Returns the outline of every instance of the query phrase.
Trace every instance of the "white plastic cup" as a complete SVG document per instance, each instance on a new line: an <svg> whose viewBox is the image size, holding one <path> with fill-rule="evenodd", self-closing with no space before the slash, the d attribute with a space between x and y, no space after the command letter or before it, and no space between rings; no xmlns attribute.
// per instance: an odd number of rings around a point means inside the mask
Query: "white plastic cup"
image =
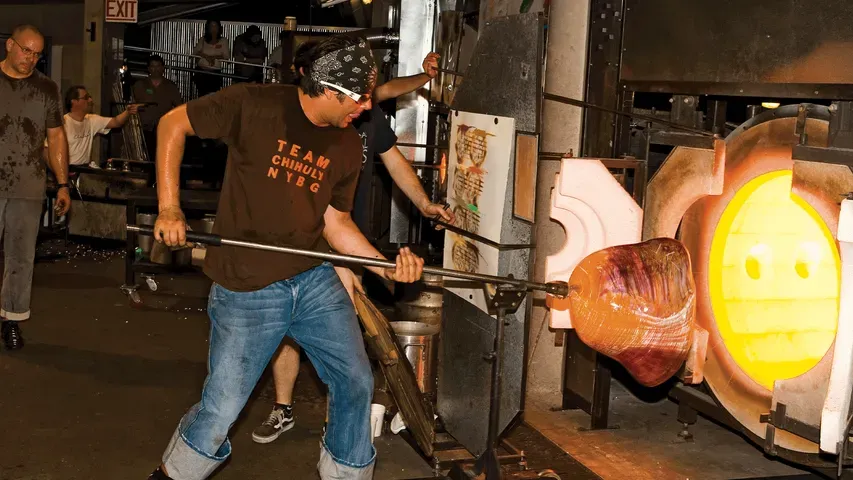
<svg viewBox="0 0 853 480"><path fill-rule="evenodd" d="M382 431L386 409L385 405L379 404L371 404L371 425L372 439L381 436Z"/></svg>
<svg viewBox="0 0 853 480"><path fill-rule="evenodd" d="M390 424L390 429L392 433L397 434L401 431L407 428L405 423L402 418L401 414L398 412L392 420Z"/></svg>

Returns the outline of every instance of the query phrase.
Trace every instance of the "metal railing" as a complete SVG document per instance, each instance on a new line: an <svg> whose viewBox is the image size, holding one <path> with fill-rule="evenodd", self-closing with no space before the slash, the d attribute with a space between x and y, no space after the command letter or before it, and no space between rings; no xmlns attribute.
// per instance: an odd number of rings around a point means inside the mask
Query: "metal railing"
<svg viewBox="0 0 853 480"><path fill-rule="evenodd" d="M204 34L205 21L190 19L172 19L154 22L151 26L150 48L155 51L162 52L170 56L174 69L166 76L178 84L179 89L186 99L195 98L195 86L192 81L192 70L196 68L197 58L192 53L197 42ZM229 51L233 51L233 43L236 38L245 32L250 25L257 25L270 55L280 44L280 35L283 26L279 23L263 23L222 21L222 37L229 44ZM317 36L321 37L334 34L364 30L358 28L308 25L297 25L294 34L296 43ZM234 70L235 64L233 60L224 65L223 73L225 86L230 85L236 76ZM264 82L277 78L268 66L265 70ZM387 32L388 42L399 41L399 35L395 32ZM161 54L168 63L169 58Z"/></svg>
<svg viewBox="0 0 853 480"><path fill-rule="evenodd" d="M124 46L124 51L142 53L150 55L155 54L161 56L165 63L165 77L175 82L182 96L186 100L196 98L197 94L193 78L193 73L202 73L223 78L223 88L233 84L235 80L240 81L246 81L250 79L235 73L237 66L247 66L261 69L263 83L271 82L276 76L276 68L268 65L266 59L260 64L230 60L219 60L223 67L219 70L207 70L198 68L197 63L202 57L196 55L155 49L129 46ZM128 63L138 65L142 68L146 61L135 61L129 60Z"/></svg>

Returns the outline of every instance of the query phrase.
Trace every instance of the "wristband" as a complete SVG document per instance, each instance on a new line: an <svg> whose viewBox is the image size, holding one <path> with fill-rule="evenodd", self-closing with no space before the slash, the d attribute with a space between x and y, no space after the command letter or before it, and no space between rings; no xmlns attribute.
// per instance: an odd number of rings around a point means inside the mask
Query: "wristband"
<svg viewBox="0 0 853 480"><path fill-rule="evenodd" d="M68 183L59 183L58 185L57 183L57 188L70 188L70 184Z"/></svg>

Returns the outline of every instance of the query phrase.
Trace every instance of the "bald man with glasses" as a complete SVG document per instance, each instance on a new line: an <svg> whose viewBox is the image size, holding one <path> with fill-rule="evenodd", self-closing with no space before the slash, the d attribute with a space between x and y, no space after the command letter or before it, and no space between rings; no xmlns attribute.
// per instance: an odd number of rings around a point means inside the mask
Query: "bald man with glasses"
<svg viewBox="0 0 853 480"><path fill-rule="evenodd" d="M0 64L0 233L3 237L5 268L0 295L0 334L7 350L16 350L23 347L24 342L19 323L30 318L30 301L36 242L45 194L47 173L42 160L43 144L47 141L49 166L56 176L58 187L55 213L63 216L70 208L70 197L68 187L68 147L62 119L62 102L58 87L50 78L35 70L36 65L43 54L44 38L35 26L23 25L14 29L12 35L5 43L7 56Z"/></svg>

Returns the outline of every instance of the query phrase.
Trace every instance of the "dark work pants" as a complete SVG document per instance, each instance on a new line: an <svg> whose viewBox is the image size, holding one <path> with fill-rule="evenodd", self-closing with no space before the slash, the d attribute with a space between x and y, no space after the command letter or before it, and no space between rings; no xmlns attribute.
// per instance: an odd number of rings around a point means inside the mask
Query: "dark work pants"
<svg viewBox="0 0 853 480"><path fill-rule="evenodd" d="M5 266L2 287L0 291L0 316L5 320L22 321L30 318L30 304L35 253L41 215L44 202L39 200L0 198L0 233L3 237L4 260Z"/></svg>

